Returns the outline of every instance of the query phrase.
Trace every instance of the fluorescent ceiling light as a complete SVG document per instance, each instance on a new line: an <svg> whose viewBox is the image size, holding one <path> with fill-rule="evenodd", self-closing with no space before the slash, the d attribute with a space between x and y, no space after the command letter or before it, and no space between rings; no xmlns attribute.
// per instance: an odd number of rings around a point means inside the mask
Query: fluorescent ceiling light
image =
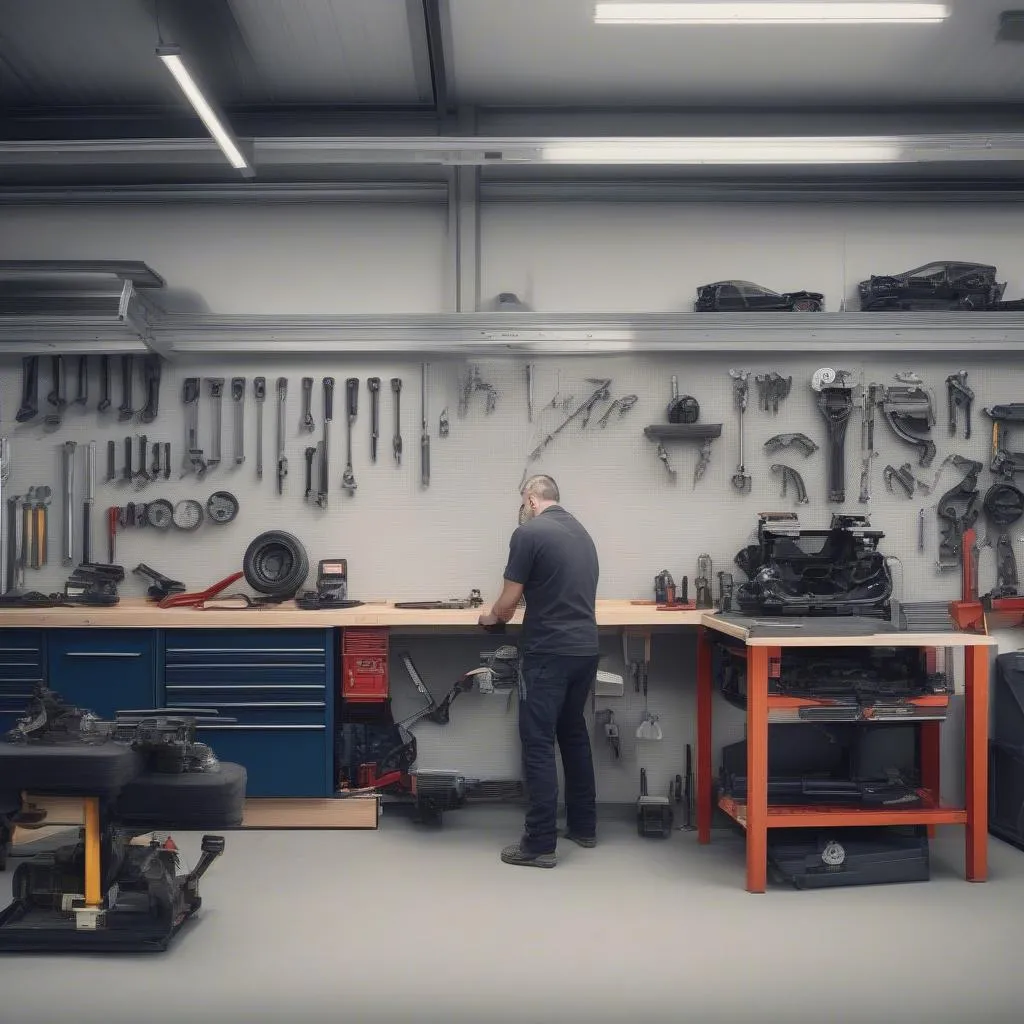
<svg viewBox="0 0 1024 1024"><path fill-rule="evenodd" d="M567 141L545 146L541 151L542 159L553 163L598 164L713 164L833 164L837 163L870 164L897 162L904 156L902 147L886 140L815 137L765 137L711 138L677 138L633 140L593 140Z"/></svg>
<svg viewBox="0 0 1024 1024"><path fill-rule="evenodd" d="M182 59L180 50L174 47L159 47L156 53L164 63L211 135L218 145L233 168L242 172L245 177L252 177L255 172L242 154L238 144L206 98Z"/></svg>
<svg viewBox="0 0 1024 1024"><path fill-rule="evenodd" d="M599 24L696 25L777 24L940 24L950 16L949 4L914 2L888 2L884 0L864 0L856 2L718 2L637 3L601 2L595 4L595 22Z"/></svg>

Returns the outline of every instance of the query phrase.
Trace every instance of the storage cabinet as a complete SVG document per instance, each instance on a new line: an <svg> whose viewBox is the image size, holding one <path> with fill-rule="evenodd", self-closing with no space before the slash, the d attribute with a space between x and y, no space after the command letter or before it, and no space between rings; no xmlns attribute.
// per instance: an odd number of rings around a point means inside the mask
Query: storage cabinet
<svg viewBox="0 0 1024 1024"><path fill-rule="evenodd" d="M0 733L8 731L24 711L35 686L46 678L46 665L44 635L42 630L5 630L0 638L0 727Z"/></svg>
<svg viewBox="0 0 1024 1024"><path fill-rule="evenodd" d="M166 630L164 644L162 702L168 707L203 709L225 717L225 722L199 727L219 758L244 764L248 772L247 795L255 797L324 797L334 792L332 738L334 666L334 642L331 630L203 630Z"/></svg>
<svg viewBox="0 0 1024 1024"><path fill-rule="evenodd" d="M49 685L69 702L92 711L104 719L120 710L153 708L156 697L156 633L151 630L133 630L84 628L49 630L47 635Z"/></svg>

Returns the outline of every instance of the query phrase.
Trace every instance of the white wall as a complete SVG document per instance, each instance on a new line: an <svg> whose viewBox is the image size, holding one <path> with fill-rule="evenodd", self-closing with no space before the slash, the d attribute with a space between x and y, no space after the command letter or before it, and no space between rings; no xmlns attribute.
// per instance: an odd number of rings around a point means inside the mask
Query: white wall
<svg viewBox="0 0 1024 1024"><path fill-rule="evenodd" d="M129 569L142 560L198 589L236 569L249 539L267 528L289 528L303 540L311 557L348 556L355 597L409 599L497 591L528 452L558 421L559 410L545 409L527 422L523 362L510 360L481 364L500 392L497 412L488 417L478 394L465 421L456 416L460 363L438 360L431 364L432 484L419 488L419 366L370 358L302 358L282 352L277 358L206 361L166 367L160 417L147 434L173 443L173 479L129 496L124 485L98 487L98 507L155 497L199 497L223 487L238 495L243 509L234 524L158 538L150 529L118 537L118 561ZM759 510L789 508L760 445L776 432L802 430L824 444L824 425L808 383L815 368L831 363L885 382L899 369L915 368L937 392L936 465L951 450L988 463L988 433L979 409L1024 396L1024 375L1018 362L975 357L967 350L954 361L916 357L745 356L537 359L537 407L558 391L582 397L590 376L610 376L613 396L636 393L640 400L624 420L564 431L532 468L551 472L598 544L602 563L601 597L649 597L653 574L663 568L693 579L697 554L710 552L716 570L725 569L750 536ZM538 310L689 310L698 284L726 277L749 278L776 289L821 289L831 311L868 273L896 271L939 258L996 262L1010 298L1024 295L1023 212L1015 208L743 205L510 205L485 208L481 218L481 295L513 290ZM230 313L432 312L446 309L445 216L439 208L347 206L84 207L5 210L0 221L0 258L115 258L144 260L167 279L171 308ZM255 481L253 405L247 401L246 465L231 466L231 410L225 405L222 465L202 482L177 477L184 437L180 392L183 375L290 377L287 491L277 498L273 473L274 404L265 406L265 478ZM683 765L682 745L693 737L690 641L657 639L655 644L650 708L660 714L667 741L641 752L630 737L643 712L638 695L613 703L625 738L623 759L615 763L596 742L602 800L635 798L641 757L657 793ZM884 491L880 469L914 457L880 422L871 516L886 533L885 550L904 560L904 596L910 600L954 598L959 577L936 572L935 496L907 501ZM461 698L449 727L420 726L420 763L494 775L518 774L514 713L476 694ZM10 492L47 482L59 493L59 446L66 439L99 441L101 477L107 441L126 434L114 417L70 410L59 434L12 424L21 380L17 361L0 362L0 422L15 446ZM694 447L671 449L681 478L672 486L641 427L662 420L671 374L702 403L702 420L725 424L705 479L693 489ZM299 433L299 380L305 374L318 379L313 410L319 422L321 376L338 378L332 445L334 486L328 513L302 504L303 448L321 437ZM735 366L794 375L793 391L777 418L752 406L746 421L747 466L754 476L753 494L741 497L730 488L738 438L727 370ZM391 461L391 394L383 396L379 461L369 463L367 375L403 377L403 467ZM440 695L480 648L479 640L416 642L424 673ZM945 429L945 376L965 366L977 395L972 440L951 439ZM354 444L357 496L341 493L343 380L351 374L363 379ZM806 478L812 504L798 509L806 526L824 526L835 509L824 501L824 450L808 459L786 457ZM60 514L51 514L51 565L28 578L34 589L58 589L66 575L59 563ZM847 440L847 510L863 511L857 501L859 424L853 420ZM397 659L393 670L396 715L412 709L418 700ZM722 741L741 735L738 713L722 708L716 731ZM916 551L917 511L928 504L927 552ZM452 436L437 436L437 415L448 404ZM204 388L200 430L206 444L211 421ZM992 556L983 555L982 590L992 585ZM618 641L609 637L607 667L618 667ZM129 575L122 593L140 595L145 585ZM949 765L948 786L957 787L961 759ZM938 491L952 487L958 476L948 469ZM99 529L92 542L106 551Z"/></svg>

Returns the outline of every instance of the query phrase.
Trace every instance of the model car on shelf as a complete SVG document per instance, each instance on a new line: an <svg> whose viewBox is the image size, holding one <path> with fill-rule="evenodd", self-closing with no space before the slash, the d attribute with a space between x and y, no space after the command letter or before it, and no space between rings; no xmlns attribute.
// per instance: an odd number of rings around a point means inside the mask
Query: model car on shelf
<svg viewBox="0 0 1024 1024"><path fill-rule="evenodd" d="M803 291L777 293L752 282L740 280L725 280L698 287L695 312L776 311L818 312L824 308L824 297L822 293Z"/></svg>
<svg viewBox="0 0 1024 1024"><path fill-rule="evenodd" d="M904 309L909 310L986 310L1024 308L1024 301L1001 302L1006 285L996 280L997 268L991 265L953 261L938 261L892 275L874 275L858 284L862 310Z"/></svg>

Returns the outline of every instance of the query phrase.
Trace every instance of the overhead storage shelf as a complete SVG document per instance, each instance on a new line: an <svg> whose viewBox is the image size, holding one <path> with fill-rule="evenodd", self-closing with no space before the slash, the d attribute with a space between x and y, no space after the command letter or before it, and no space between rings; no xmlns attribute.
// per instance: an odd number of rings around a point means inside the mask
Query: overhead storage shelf
<svg viewBox="0 0 1024 1024"><path fill-rule="evenodd" d="M493 313L470 314L322 316L244 316L166 315L153 325L156 346L171 357L195 354L242 354L282 352L469 355L550 354L619 354L668 352L841 353L947 352L959 356L968 345L973 353L1024 351L1024 313L759 313L755 314L637 313Z"/></svg>

